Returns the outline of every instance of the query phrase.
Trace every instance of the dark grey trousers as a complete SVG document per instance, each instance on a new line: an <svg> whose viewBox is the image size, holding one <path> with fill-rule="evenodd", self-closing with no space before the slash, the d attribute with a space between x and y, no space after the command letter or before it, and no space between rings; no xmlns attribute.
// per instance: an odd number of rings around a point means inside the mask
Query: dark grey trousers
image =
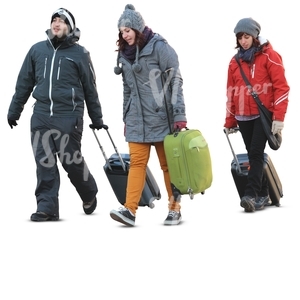
<svg viewBox="0 0 300 300"><path fill-rule="evenodd" d="M59 199L58 199L60 184L60 177L56 159L59 159L71 182L76 189L83 202L89 202L95 197L98 191L96 183L86 164L81 152L81 143L83 127L83 117L53 117L37 114L33 114L31 118L31 142L36 164L36 168L37 184L35 192L37 203L37 211L42 211L48 214L59 216Z"/></svg>

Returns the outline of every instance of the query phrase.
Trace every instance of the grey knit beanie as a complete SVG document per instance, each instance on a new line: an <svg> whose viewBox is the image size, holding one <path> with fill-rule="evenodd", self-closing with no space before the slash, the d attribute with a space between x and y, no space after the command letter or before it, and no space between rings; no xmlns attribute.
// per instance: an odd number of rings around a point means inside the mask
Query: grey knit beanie
<svg viewBox="0 0 300 300"><path fill-rule="evenodd" d="M239 21L234 29L234 33L236 34L241 33L241 32L246 33L256 38L257 38L260 33L261 28L260 24L253 19L251 18L244 18Z"/></svg>
<svg viewBox="0 0 300 300"><path fill-rule="evenodd" d="M135 7L131 4L127 4L125 7L125 9L118 21L118 29L121 27L126 27L138 30L138 31L143 32L145 27L145 23L143 18L139 12L135 11Z"/></svg>

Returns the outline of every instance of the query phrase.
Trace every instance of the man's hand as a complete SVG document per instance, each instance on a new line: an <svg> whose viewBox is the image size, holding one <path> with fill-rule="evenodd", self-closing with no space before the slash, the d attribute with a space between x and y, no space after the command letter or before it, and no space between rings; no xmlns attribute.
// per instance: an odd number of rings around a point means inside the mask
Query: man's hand
<svg viewBox="0 0 300 300"><path fill-rule="evenodd" d="M16 121L17 120L14 120L8 119L8 123L12 130L13 128L13 126L17 126L18 125Z"/></svg>

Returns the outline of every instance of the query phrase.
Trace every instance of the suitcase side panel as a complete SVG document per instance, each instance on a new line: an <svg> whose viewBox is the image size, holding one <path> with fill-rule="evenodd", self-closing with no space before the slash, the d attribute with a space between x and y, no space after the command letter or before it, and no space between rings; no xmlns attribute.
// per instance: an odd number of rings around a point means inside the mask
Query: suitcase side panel
<svg viewBox="0 0 300 300"><path fill-rule="evenodd" d="M129 154L120 154L126 166L126 170L124 171L120 162L117 154L112 154L109 160L112 170L110 170L106 163L104 166L104 170L106 174L112 188L118 200L123 206L126 200L126 192L128 176L128 173L130 165L130 158ZM139 206L145 206L154 207L153 202L155 199L160 200L161 196L160 190L156 181L152 173L147 166L146 173L146 179L145 184L139 204Z"/></svg>
<svg viewBox="0 0 300 300"><path fill-rule="evenodd" d="M212 169L210 153L207 143L199 130L188 130L179 132L177 136L171 135L165 136L164 145L168 167L172 184L179 190L181 194L189 194L191 188L194 194L196 194L204 191L211 186L212 180Z"/></svg>
<svg viewBox="0 0 300 300"><path fill-rule="evenodd" d="M129 165L129 155L123 154L121 154L121 158L122 157L126 167L126 170L124 171L121 163L117 154L112 154L109 158L109 162L112 169L111 171L106 163L103 168L116 197L120 204L124 205L126 198L126 191L128 175Z"/></svg>
<svg viewBox="0 0 300 300"><path fill-rule="evenodd" d="M280 202L280 198L283 196L282 185L278 175L269 155L266 152L264 155L264 173L268 181L269 189L269 195L273 205L278 205ZM242 172L243 173L239 174L235 161L233 160L231 164L231 172L237 189L240 197L244 196L244 191L247 183L247 179L249 162L247 154L243 153L244 154L238 154L236 155L238 159Z"/></svg>
<svg viewBox="0 0 300 300"><path fill-rule="evenodd" d="M240 198L244 196L244 193L247 182L248 170L249 166L249 162L247 154L237 154L236 156L240 165L241 173L239 173L236 162L233 160L231 164L231 171L237 190Z"/></svg>
<svg viewBox="0 0 300 300"><path fill-rule="evenodd" d="M151 203L155 200L157 200L161 199L161 195L160 190L156 181L149 167L147 165L146 172L146 179L144 188L142 194L139 206L145 206L154 207L153 203Z"/></svg>
<svg viewBox="0 0 300 300"><path fill-rule="evenodd" d="M265 153L265 165L264 171L266 176L268 180L269 190L269 194L273 205L279 205L280 201L280 198L284 197L283 196L283 191L281 182L277 172L273 164L269 155Z"/></svg>

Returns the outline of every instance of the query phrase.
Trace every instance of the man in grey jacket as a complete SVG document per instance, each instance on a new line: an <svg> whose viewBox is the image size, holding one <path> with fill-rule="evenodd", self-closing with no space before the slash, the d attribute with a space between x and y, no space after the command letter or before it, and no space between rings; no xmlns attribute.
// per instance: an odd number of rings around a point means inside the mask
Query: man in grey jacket
<svg viewBox="0 0 300 300"><path fill-rule="evenodd" d="M80 37L80 31L75 25L75 17L66 9L60 8L51 15L51 28L46 31L47 39L33 45L27 54L18 76L16 87L8 112L8 122L11 128L17 124L26 103L31 95L36 100L31 120L31 142L36 164L37 185L35 192L37 204L37 211L31 215L31 221L55 221L59 219L59 202L58 195L60 184L60 178L57 163L58 157L71 182L76 189L83 202L83 209L86 214L92 214L97 205L96 195L98 191L97 185L85 162L81 152L81 143L83 128L83 116L85 103L92 123L90 127L97 130L108 127L103 124L101 107L98 97L95 74L91 59L88 51L77 43Z"/></svg>

